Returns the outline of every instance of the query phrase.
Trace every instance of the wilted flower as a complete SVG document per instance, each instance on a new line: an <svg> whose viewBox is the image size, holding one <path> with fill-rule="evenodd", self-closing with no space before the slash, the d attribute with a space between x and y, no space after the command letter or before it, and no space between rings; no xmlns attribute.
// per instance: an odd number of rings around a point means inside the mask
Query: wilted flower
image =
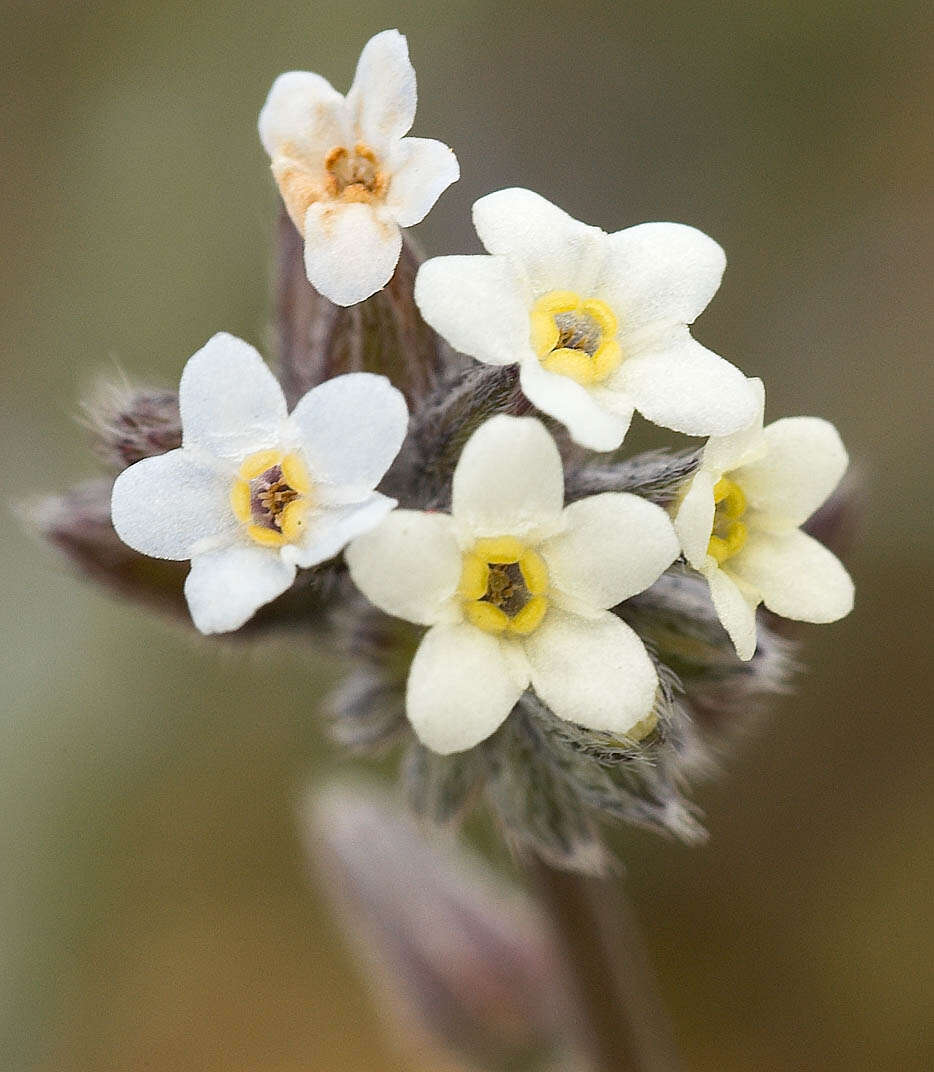
<svg viewBox="0 0 934 1072"><path fill-rule="evenodd" d="M289 416L281 388L257 352L243 341L223 333L216 335L186 363L179 389L182 447L138 462L119 474L113 489L112 516L117 534L132 548L159 559L192 560L184 590L195 625L205 634L239 629L260 607L285 591L293 582L297 567L310 567L337 554L349 540L375 525L396 503L373 490L398 452L407 429L407 410L402 396L385 378L366 373L339 376L307 392Z"/></svg>
<svg viewBox="0 0 934 1072"><path fill-rule="evenodd" d="M717 612L741 659L750 660L756 649L756 608L761 601L776 615L802 621L821 623L842 619L853 607L853 583L834 554L799 528L831 494L847 469L847 453L835 428L828 421L811 417L783 418L763 428L764 391L761 381L753 380L759 411L750 426L731 436L711 438L704 450L700 466L675 514L674 524L688 562L706 577Z"/></svg>
<svg viewBox="0 0 934 1072"><path fill-rule="evenodd" d="M556 715L584 726L639 738L650 731L658 676L639 636L607 609L651 585L677 555L677 540L663 509L632 494L610 493L582 499L564 508L563 466L555 443L537 419L500 416L488 420L467 442L453 475L452 515L399 510L350 545L345 555L354 581L372 602L390 614L431 627L418 648L407 682L407 715L422 742L442 755L471 748L498 729L530 684Z"/></svg>
<svg viewBox="0 0 934 1072"><path fill-rule="evenodd" d="M754 399L741 372L694 340L687 329L717 291L726 260L720 245L694 228L672 223L647 223L611 234L578 221L530 190L506 189L479 199L473 210L474 225L490 256L449 256L428 260L419 271L414 295L424 318L457 349L494 366L519 363L523 393L541 410L565 424L575 442L598 451L613 450L622 443L635 409L654 423L692 435L731 434L748 423L754 414Z"/></svg>
<svg viewBox="0 0 934 1072"><path fill-rule="evenodd" d="M366 299L388 283L399 259L402 241L400 229L422 221L444 190L460 176L454 152L437 140L404 137L414 121L417 100L415 72L409 60L406 38L394 29L375 35L363 49L349 94L342 96L320 75L295 70L277 77L259 117L259 132L284 202L295 225L304 238L305 264L309 281L332 302L345 307Z"/></svg>

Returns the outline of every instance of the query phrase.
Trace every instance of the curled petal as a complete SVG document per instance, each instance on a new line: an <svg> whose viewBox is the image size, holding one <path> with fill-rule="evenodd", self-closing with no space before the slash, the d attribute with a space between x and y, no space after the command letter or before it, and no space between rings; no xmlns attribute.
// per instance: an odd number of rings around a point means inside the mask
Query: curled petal
<svg viewBox="0 0 934 1072"><path fill-rule="evenodd" d="M710 437L704 448L702 466L718 479L723 473L731 471L760 457L765 448L762 434L764 409L764 387L760 378L749 378L747 383L755 401L754 415L751 422L730 435Z"/></svg>
<svg viewBox="0 0 934 1072"><path fill-rule="evenodd" d="M624 331L638 330L653 324L690 324L706 307L718 288L726 265L725 253L715 241L693 227L672 223L646 223L609 235L607 262L598 288L619 316Z"/></svg>
<svg viewBox="0 0 934 1072"><path fill-rule="evenodd" d="M694 340L686 329L667 334L657 347L626 357L609 386L623 391L633 399L636 409L652 422L689 435L724 435L747 426L755 415L756 399L745 376L735 367Z"/></svg>
<svg viewBox="0 0 934 1072"><path fill-rule="evenodd" d="M750 660L755 653L757 641L756 608L760 599L745 585L740 586L724 569L713 568L708 572L707 578L713 603L719 619L733 643L739 658L744 661Z"/></svg>
<svg viewBox="0 0 934 1072"><path fill-rule="evenodd" d="M417 100L416 75L409 58L406 38L396 29L379 32L367 42L359 58L353 83L347 95L347 102L357 133L363 140L381 147L392 141L403 137L411 127L414 120Z"/></svg>
<svg viewBox="0 0 934 1072"><path fill-rule="evenodd" d="M839 560L824 546L800 530L779 533L753 532L741 553L730 560L730 571L762 597L762 601L774 613L790 619L818 623L832 622L844 617L852 610L854 598L853 582Z"/></svg>
<svg viewBox="0 0 934 1072"><path fill-rule="evenodd" d="M848 463L847 453L835 427L827 421L812 417L784 418L767 426L763 431L764 453L759 459L737 470L735 476L752 507L774 518L800 525L827 499L842 478Z"/></svg>
<svg viewBox="0 0 934 1072"><path fill-rule="evenodd" d="M244 341L226 333L218 333L188 360L182 374L179 391L179 404L183 433L183 447L202 449L236 466L248 454L276 443L287 414L286 403L280 385L257 351Z"/></svg>
<svg viewBox="0 0 934 1072"><path fill-rule="evenodd" d="M591 610L605 610L648 588L678 555L678 542L670 520L661 507L629 493L604 493L583 499L569 505L564 512L566 526L563 531L544 543L539 549L547 564L551 585L576 603Z"/></svg>
<svg viewBox="0 0 934 1072"><path fill-rule="evenodd" d="M433 624L450 616L452 599L460 579L462 556L454 537L452 519L447 515L397 509L374 529L355 539L347 549L345 556L353 581L369 600L387 613L420 624Z"/></svg>
<svg viewBox="0 0 934 1072"><path fill-rule="evenodd" d="M283 559L303 568L311 567L332 558L352 540L375 528L396 505L396 501L378 493L372 493L364 501L313 512L307 518L304 538L300 544L284 546L281 551Z"/></svg>
<svg viewBox="0 0 934 1072"><path fill-rule="evenodd" d="M539 697L558 717L594 729L625 734L651 714L658 682L657 674L642 642L632 629L610 612L605 612L594 618L583 618L551 608L543 624L524 642L531 669L532 685Z"/></svg>
<svg viewBox="0 0 934 1072"><path fill-rule="evenodd" d="M386 198L386 205L400 227L408 227L419 223L429 212L445 189L458 179L460 174L458 162L452 150L440 141L418 138L404 138L396 148L391 165L392 175Z"/></svg>
<svg viewBox="0 0 934 1072"><path fill-rule="evenodd" d="M343 97L320 75L303 71L290 71L277 76L259 116L259 131L261 142L271 158L280 155L298 155L305 165L317 164L323 176L325 156L332 148L346 144L350 136L348 111Z"/></svg>
<svg viewBox="0 0 934 1072"><path fill-rule="evenodd" d="M493 192L478 200L473 207L474 225L483 244L490 254L508 257L523 269L533 294L537 296L553 290L573 290L590 294L601 274L607 253L607 235L598 228L582 223L534 192L519 187Z"/></svg>
<svg viewBox="0 0 934 1072"><path fill-rule="evenodd" d="M536 407L565 425L572 439L580 445L596 451L610 451L620 446L631 423L633 408L624 395L618 393L610 400L606 391L589 390L569 377L545 369L537 359L531 358L523 362L520 369L520 380L523 392Z"/></svg>
<svg viewBox="0 0 934 1072"><path fill-rule="evenodd" d="M423 318L457 350L486 363L497 365L511 365L531 353L529 310L514 270L504 258L480 256L446 256L428 260L419 268L414 291L415 299Z"/></svg>
<svg viewBox="0 0 934 1072"><path fill-rule="evenodd" d="M523 535L550 535L559 525L563 503L563 467L556 443L538 420L498 415L486 421L469 439L462 452L453 476L452 511L458 526L474 536Z"/></svg>
<svg viewBox="0 0 934 1072"><path fill-rule="evenodd" d="M317 202L310 206L306 214L304 232L304 255L307 278L318 291L335 304L346 307L361 302L384 287L392 276L400 256L402 240L398 225L392 220L365 203Z"/></svg>
<svg viewBox="0 0 934 1072"><path fill-rule="evenodd" d="M505 720L529 683L521 660L507 650L506 644L487 633L463 623L455 625L438 625L429 630L419 646L409 673L406 700L407 715L419 739L429 748L442 755L462 751L473 747L493 733Z"/></svg>
<svg viewBox="0 0 934 1072"><path fill-rule="evenodd" d="M293 428L297 430L313 482L323 482L337 487L359 489L358 498L362 498L379 483L400 449L408 428L408 412L404 397L384 376L367 373L351 373L332 378L310 390L297 403L290 419Z"/></svg>
<svg viewBox="0 0 934 1072"><path fill-rule="evenodd" d="M186 561L202 546L227 542L235 538L239 525L229 505L229 483L213 468L206 466L181 448L165 454L143 459L123 471L116 479L112 493L111 510L114 528L122 541L141 553L157 558Z"/></svg>
<svg viewBox="0 0 934 1072"><path fill-rule="evenodd" d="M257 610L289 588L295 578L296 566L284 561L276 549L243 544L227 547L195 556L185 586L185 593L194 624L202 633L209 634L232 631L246 623Z"/></svg>
<svg viewBox="0 0 934 1072"><path fill-rule="evenodd" d="M674 527L686 558L690 565L699 570L706 566L710 539L712 532L715 514L714 485L715 481L710 472L705 469L700 469L695 474L674 518Z"/></svg>

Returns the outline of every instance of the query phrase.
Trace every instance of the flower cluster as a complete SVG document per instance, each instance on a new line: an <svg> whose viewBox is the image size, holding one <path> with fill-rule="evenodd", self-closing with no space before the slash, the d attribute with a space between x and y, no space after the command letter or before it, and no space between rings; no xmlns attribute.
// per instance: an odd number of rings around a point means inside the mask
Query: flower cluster
<svg viewBox="0 0 934 1072"><path fill-rule="evenodd" d="M691 226L650 222L610 234L578 221L530 190L504 189L476 201L473 220L487 254L418 260L399 230L419 222L460 172L453 152L440 142L406 136L415 116L416 86L404 36L388 30L366 44L346 98L316 73L290 72L274 81L258 125L286 213L279 319L279 380L248 343L217 334L184 366L178 396L143 391L96 410L100 454L120 470L115 480L45 506L40 521L50 538L93 574L145 599L177 582L177 573L146 573L135 554L191 563L183 589L192 621L205 634L292 625L354 662L331 707L339 737L358 746L379 746L415 731L405 768L413 802L441 819L458 812L482 790L511 843L569 867L602 866L593 817L614 817L696 838L701 827L682 793L686 773L701 768L711 730L785 683L789 647L756 608L806 622L834 622L852 609L853 584L835 555L800 528L840 483L848 461L839 437L828 422L802 416L763 426L763 385L695 341L688 329L718 289L727 259L717 243ZM701 450L622 457L619 452L635 411L655 424L707 440Z"/></svg>

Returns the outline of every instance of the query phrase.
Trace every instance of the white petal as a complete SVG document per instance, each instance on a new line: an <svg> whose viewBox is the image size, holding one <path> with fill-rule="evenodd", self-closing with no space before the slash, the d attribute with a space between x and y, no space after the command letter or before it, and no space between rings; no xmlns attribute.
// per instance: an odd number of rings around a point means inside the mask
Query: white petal
<svg viewBox="0 0 934 1072"><path fill-rule="evenodd" d="M750 423L730 435L710 437L704 447L702 466L718 479L723 474L760 457L765 448L763 439L764 389L762 381L757 378L749 378L747 382L756 402L755 414Z"/></svg>
<svg viewBox="0 0 934 1072"><path fill-rule="evenodd" d="M591 610L607 609L648 588L674 560L680 548L668 514L658 506L634 495L625 493L604 493L583 499L569 505L564 512L566 526L562 532L543 543L539 549L548 567L550 584L571 600Z"/></svg>
<svg viewBox="0 0 934 1072"><path fill-rule="evenodd" d="M345 558L355 584L372 603L389 614L420 624L433 624L449 616L451 600L460 579L462 556L453 534L453 524L450 515L397 509L374 529L354 540L346 549Z"/></svg>
<svg viewBox="0 0 934 1072"><path fill-rule="evenodd" d="M631 423L633 409L623 394L616 394L608 407L607 391L589 390L569 377L545 369L534 355L523 362L520 369L520 380L523 392L538 409L564 424L573 440L580 445L595 451L610 451L620 446Z"/></svg>
<svg viewBox="0 0 934 1072"><path fill-rule="evenodd" d="M293 71L277 76L259 116L259 132L262 143L271 158L283 153L296 154L307 164L318 162L323 174L325 156L332 148L347 144L350 135L348 111L343 97L321 76L310 72Z"/></svg>
<svg viewBox="0 0 934 1072"><path fill-rule="evenodd" d="M827 421L812 417L796 417L779 420L766 427L763 432L765 452L760 459L735 471L732 476L739 484L752 507L777 519L784 519L797 526L804 522L826 499L838 484L848 465L847 453L835 427Z"/></svg>
<svg viewBox="0 0 934 1072"><path fill-rule="evenodd" d="M486 363L501 365L513 364L531 352L529 306L521 284L509 262L504 259L484 256L445 256L426 261L417 272L414 293L416 302L424 319L457 350Z"/></svg>
<svg viewBox="0 0 934 1072"><path fill-rule="evenodd" d="M453 475L452 494L452 512L459 528L478 536L551 534L560 522L563 503L563 467L556 443L537 419L497 415L487 420L469 439L462 452Z"/></svg>
<svg viewBox="0 0 934 1072"><path fill-rule="evenodd" d="M292 584L296 571L295 566L283 561L276 549L244 544L224 548L198 555L192 561L192 567L185 583L185 593L194 624L202 633L209 634L232 631L243 625L259 608L277 597Z"/></svg>
<svg viewBox="0 0 934 1072"><path fill-rule="evenodd" d="M718 616L735 647L738 657L744 661L750 660L755 654L757 639L755 610L760 599L745 586L741 587L722 568L713 568L706 574L713 603Z"/></svg>
<svg viewBox="0 0 934 1072"><path fill-rule="evenodd" d="M281 387L257 351L244 341L225 333L218 333L188 360L182 374L179 391L179 401L184 447L203 449L235 465L250 453L276 444L287 410Z"/></svg>
<svg viewBox="0 0 934 1072"><path fill-rule="evenodd" d="M398 453L407 432L408 412L404 397L385 376L368 373L351 373L332 378L310 390L297 403L290 419L291 426L297 430L313 483L322 482L339 487L360 489L359 499L378 484Z"/></svg>
<svg viewBox="0 0 934 1072"><path fill-rule="evenodd" d="M687 561L696 569L702 569L707 563L707 550L712 532L715 513L715 503L713 494L714 478L707 470L702 468L695 473L690 486L681 503L674 519L674 526Z"/></svg>
<svg viewBox="0 0 934 1072"><path fill-rule="evenodd" d="M642 642L632 629L608 611L595 618L581 618L551 608L539 628L526 639L525 648L530 663L533 688L545 704L559 717L590 728L625 734L652 712L658 680L655 669Z"/></svg>
<svg viewBox="0 0 934 1072"><path fill-rule="evenodd" d="M689 435L724 435L748 425L755 415L756 399L745 376L736 368L695 341L685 329L667 334L658 349L638 353L626 358L609 386L624 391L632 397L636 409L652 422Z"/></svg>
<svg viewBox="0 0 934 1072"><path fill-rule="evenodd" d="M386 206L401 227L413 226L423 220L444 190L459 178L459 166L453 151L440 141L418 138L404 138L395 148L390 165L392 173L386 197Z"/></svg>
<svg viewBox="0 0 934 1072"><path fill-rule="evenodd" d="M466 624L434 626L424 637L417 651L409 673L406 701L407 715L420 741L436 753L447 754L467 750L488 737L503 723L527 686L528 679L517 672L515 661L509 658L505 644L491 635Z"/></svg>
<svg viewBox="0 0 934 1072"><path fill-rule="evenodd" d="M229 504L230 483L213 468L204 465L180 448L165 454L140 460L119 474L114 484L111 509L114 528L123 542L144 554L158 558L186 561L205 543L235 539L239 526Z"/></svg>
<svg viewBox="0 0 934 1072"><path fill-rule="evenodd" d="M401 138L411 128L415 115L417 99L415 70L410 63L406 38L394 29L381 32L370 39L360 55L353 83L347 97L347 102L359 136L374 148L384 146L393 140Z"/></svg>
<svg viewBox="0 0 934 1072"><path fill-rule="evenodd" d="M601 230L578 221L539 195L525 189L513 188L494 192L478 200L473 207L473 219L478 235L489 253L508 257L523 268L535 297L553 290L575 290L590 295L602 271L606 256L607 235Z"/></svg>
<svg viewBox="0 0 934 1072"><path fill-rule="evenodd" d="M402 241L398 226L391 218L362 203L316 202L309 207L305 218L304 239L304 256L307 278L318 291L335 304L346 307L364 300L384 287L392 277L399 259Z"/></svg>
<svg viewBox="0 0 934 1072"><path fill-rule="evenodd" d="M360 502L314 512L307 518L304 538L301 544L284 546L281 551L283 559L303 568L307 568L332 558L352 540L374 529L396 505L396 500L373 492L368 498Z"/></svg>
<svg viewBox="0 0 934 1072"><path fill-rule="evenodd" d="M852 580L838 559L824 546L803 532L796 530L782 533L752 532L742 552L729 561L731 571L758 593L767 607L776 614L795 620L819 623L836 621L849 613L853 606L854 592Z"/></svg>
<svg viewBox="0 0 934 1072"><path fill-rule="evenodd" d="M608 259L598 288L619 317L623 331L638 330L652 324L690 324L703 311L719 287L726 263L725 253L715 241L693 227L672 223L646 223L611 234L608 240Z"/></svg>

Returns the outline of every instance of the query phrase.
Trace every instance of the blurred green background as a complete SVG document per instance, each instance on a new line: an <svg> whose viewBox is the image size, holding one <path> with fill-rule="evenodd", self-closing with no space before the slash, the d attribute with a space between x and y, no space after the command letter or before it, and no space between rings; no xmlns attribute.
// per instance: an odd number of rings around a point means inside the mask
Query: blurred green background
<svg viewBox="0 0 934 1072"><path fill-rule="evenodd" d="M813 412L834 421L867 477L868 503L851 565L858 587L858 610L844 623L807 631L808 678L729 762L726 778L698 789L713 838L697 850L639 835L627 838L629 879L692 1070L930 1069L932 829L929 714L930 468L921 455L930 435L932 29L928 4L911 2L512 3L244 2L7 0L2 6L2 358L4 501L62 487L96 470L74 418L77 399L102 369L174 386L184 361L212 332L226 328L266 348L271 238L277 203L254 121L275 74L294 67L318 70L346 91L360 47L374 31L397 24L408 36L421 90L415 134L442 138L457 150L463 175L416 234L430 253L474 251L469 205L495 187L526 185L609 231L651 218L690 222L718 238L731 259L723 288L697 327L698 338L768 383L768 417ZM1 571L3 628L0 745L0 1068L14 1072L402 1069L411 1065L381 1041L368 1000L306 875L293 817L305 780L337 764L316 727L315 702L334 671L285 646L244 653L208 643L80 582L7 514Z"/></svg>

